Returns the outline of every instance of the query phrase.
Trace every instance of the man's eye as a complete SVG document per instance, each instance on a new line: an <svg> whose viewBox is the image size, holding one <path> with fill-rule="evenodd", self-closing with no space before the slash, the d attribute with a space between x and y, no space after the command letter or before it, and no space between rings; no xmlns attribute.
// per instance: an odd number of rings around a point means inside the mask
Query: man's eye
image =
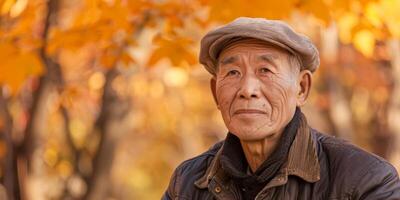
<svg viewBox="0 0 400 200"><path fill-rule="evenodd" d="M260 68L259 72L260 70L260 73L268 73L272 71L267 68Z"/></svg>
<svg viewBox="0 0 400 200"><path fill-rule="evenodd" d="M228 72L227 75L228 76L233 76L240 75L240 72L236 70L232 70Z"/></svg>

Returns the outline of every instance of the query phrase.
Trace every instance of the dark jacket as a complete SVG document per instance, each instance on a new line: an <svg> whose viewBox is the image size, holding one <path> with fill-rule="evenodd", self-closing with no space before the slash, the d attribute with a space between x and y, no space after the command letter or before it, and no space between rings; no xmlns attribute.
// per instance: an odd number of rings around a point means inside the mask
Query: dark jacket
<svg viewBox="0 0 400 200"><path fill-rule="evenodd" d="M395 168L382 158L366 152L342 140L321 134L311 129L297 135L290 148L287 161L277 174L257 195L255 199L316 200L348 200L352 199L375 200L400 200L400 181ZM219 142L205 153L184 162L175 170L167 190L162 198L163 200L174 199L241 199L241 191L222 169L219 163L219 156L224 142Z"/></svg>

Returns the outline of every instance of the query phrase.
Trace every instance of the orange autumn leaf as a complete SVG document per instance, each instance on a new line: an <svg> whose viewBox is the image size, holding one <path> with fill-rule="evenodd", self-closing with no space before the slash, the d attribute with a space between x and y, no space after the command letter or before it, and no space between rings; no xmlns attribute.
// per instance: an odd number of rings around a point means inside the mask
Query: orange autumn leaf
<svg viewBox="0 0 400 200"><path fill-rule="evenodd" d="M9 87L14 95L20 88L26 79L31 76L37 76L43 73L44 68L42 63L40 59L36 53L32 52L23 52L19 51L16 47L9 43L0 45L0 60L2 60L2 63L0 67L0 84L9 86Z"/></svg>
<svg viewBox="0 0 400 200"><path fill-rule="evenodd" d="M329 24L331 20L331 11L325 1L321 0L310 0L306 1L302 1L302 3L300 3L300 10L302 10L308 13L310 13L315 17L318 19L325 25Z"/></svg>
<svg viewBox="0 0 400 200"><path fill-rule="evenodd" d="M149 66L153 66L159 61L163 58L168 58L174 66L181 66L185 62L191 65L196 64L197 60L194 52L190 51L190 47L194 42L187 38L176 38L172 39L168 38L156 38L154 42L159 46L152 52L147 64Z"/></svg>
<svg viewBox="0 0 400 200"><path fill-rule="evenodd" d="M128 66L132 64L136 63L136 62L128 52L124 51L120 57L119 60L120 58L120 60L124 66Z"/></svg>
<svg viewBox="0 0 400 200"><path fill-rule="evenodd" d="M116 57L109 52L107 52L100 57L100 62L101 66L107 69L112 68L115 66L116 61Z"/></svg>

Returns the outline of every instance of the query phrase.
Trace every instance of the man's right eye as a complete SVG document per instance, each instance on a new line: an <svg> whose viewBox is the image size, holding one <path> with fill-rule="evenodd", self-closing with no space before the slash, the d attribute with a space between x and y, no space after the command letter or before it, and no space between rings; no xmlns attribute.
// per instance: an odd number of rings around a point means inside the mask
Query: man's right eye
<svg viewBox="0 0 400 200"><path fill-rule="evenodd" d="M240 75L240 72L237 70L230 70L227 74L227 76L235 76Z"/></svg>

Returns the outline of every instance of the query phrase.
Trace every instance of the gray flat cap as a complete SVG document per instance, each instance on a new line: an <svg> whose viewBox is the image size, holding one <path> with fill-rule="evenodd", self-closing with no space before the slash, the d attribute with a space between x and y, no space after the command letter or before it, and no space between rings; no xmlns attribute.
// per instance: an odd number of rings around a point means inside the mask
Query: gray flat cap
<svg viewBox="0 0 400 200"><path fill-rule="evenodd" d="M302 69L307 69L313 72L318 68L320 62L319 57L319 53L317 49L309 39L309 38L301 34L297 33L286 24L285 22L277 20L269 20L261 18L254 18L240 17L227 24L209 32L202 38L199 59L200 63L212 74L215 75L215 70L217 66L217 60L220 52L227 45L235 41L246 38L252 38L262 40L278 46L287 50L296 56L300 61Z"/></svg>

